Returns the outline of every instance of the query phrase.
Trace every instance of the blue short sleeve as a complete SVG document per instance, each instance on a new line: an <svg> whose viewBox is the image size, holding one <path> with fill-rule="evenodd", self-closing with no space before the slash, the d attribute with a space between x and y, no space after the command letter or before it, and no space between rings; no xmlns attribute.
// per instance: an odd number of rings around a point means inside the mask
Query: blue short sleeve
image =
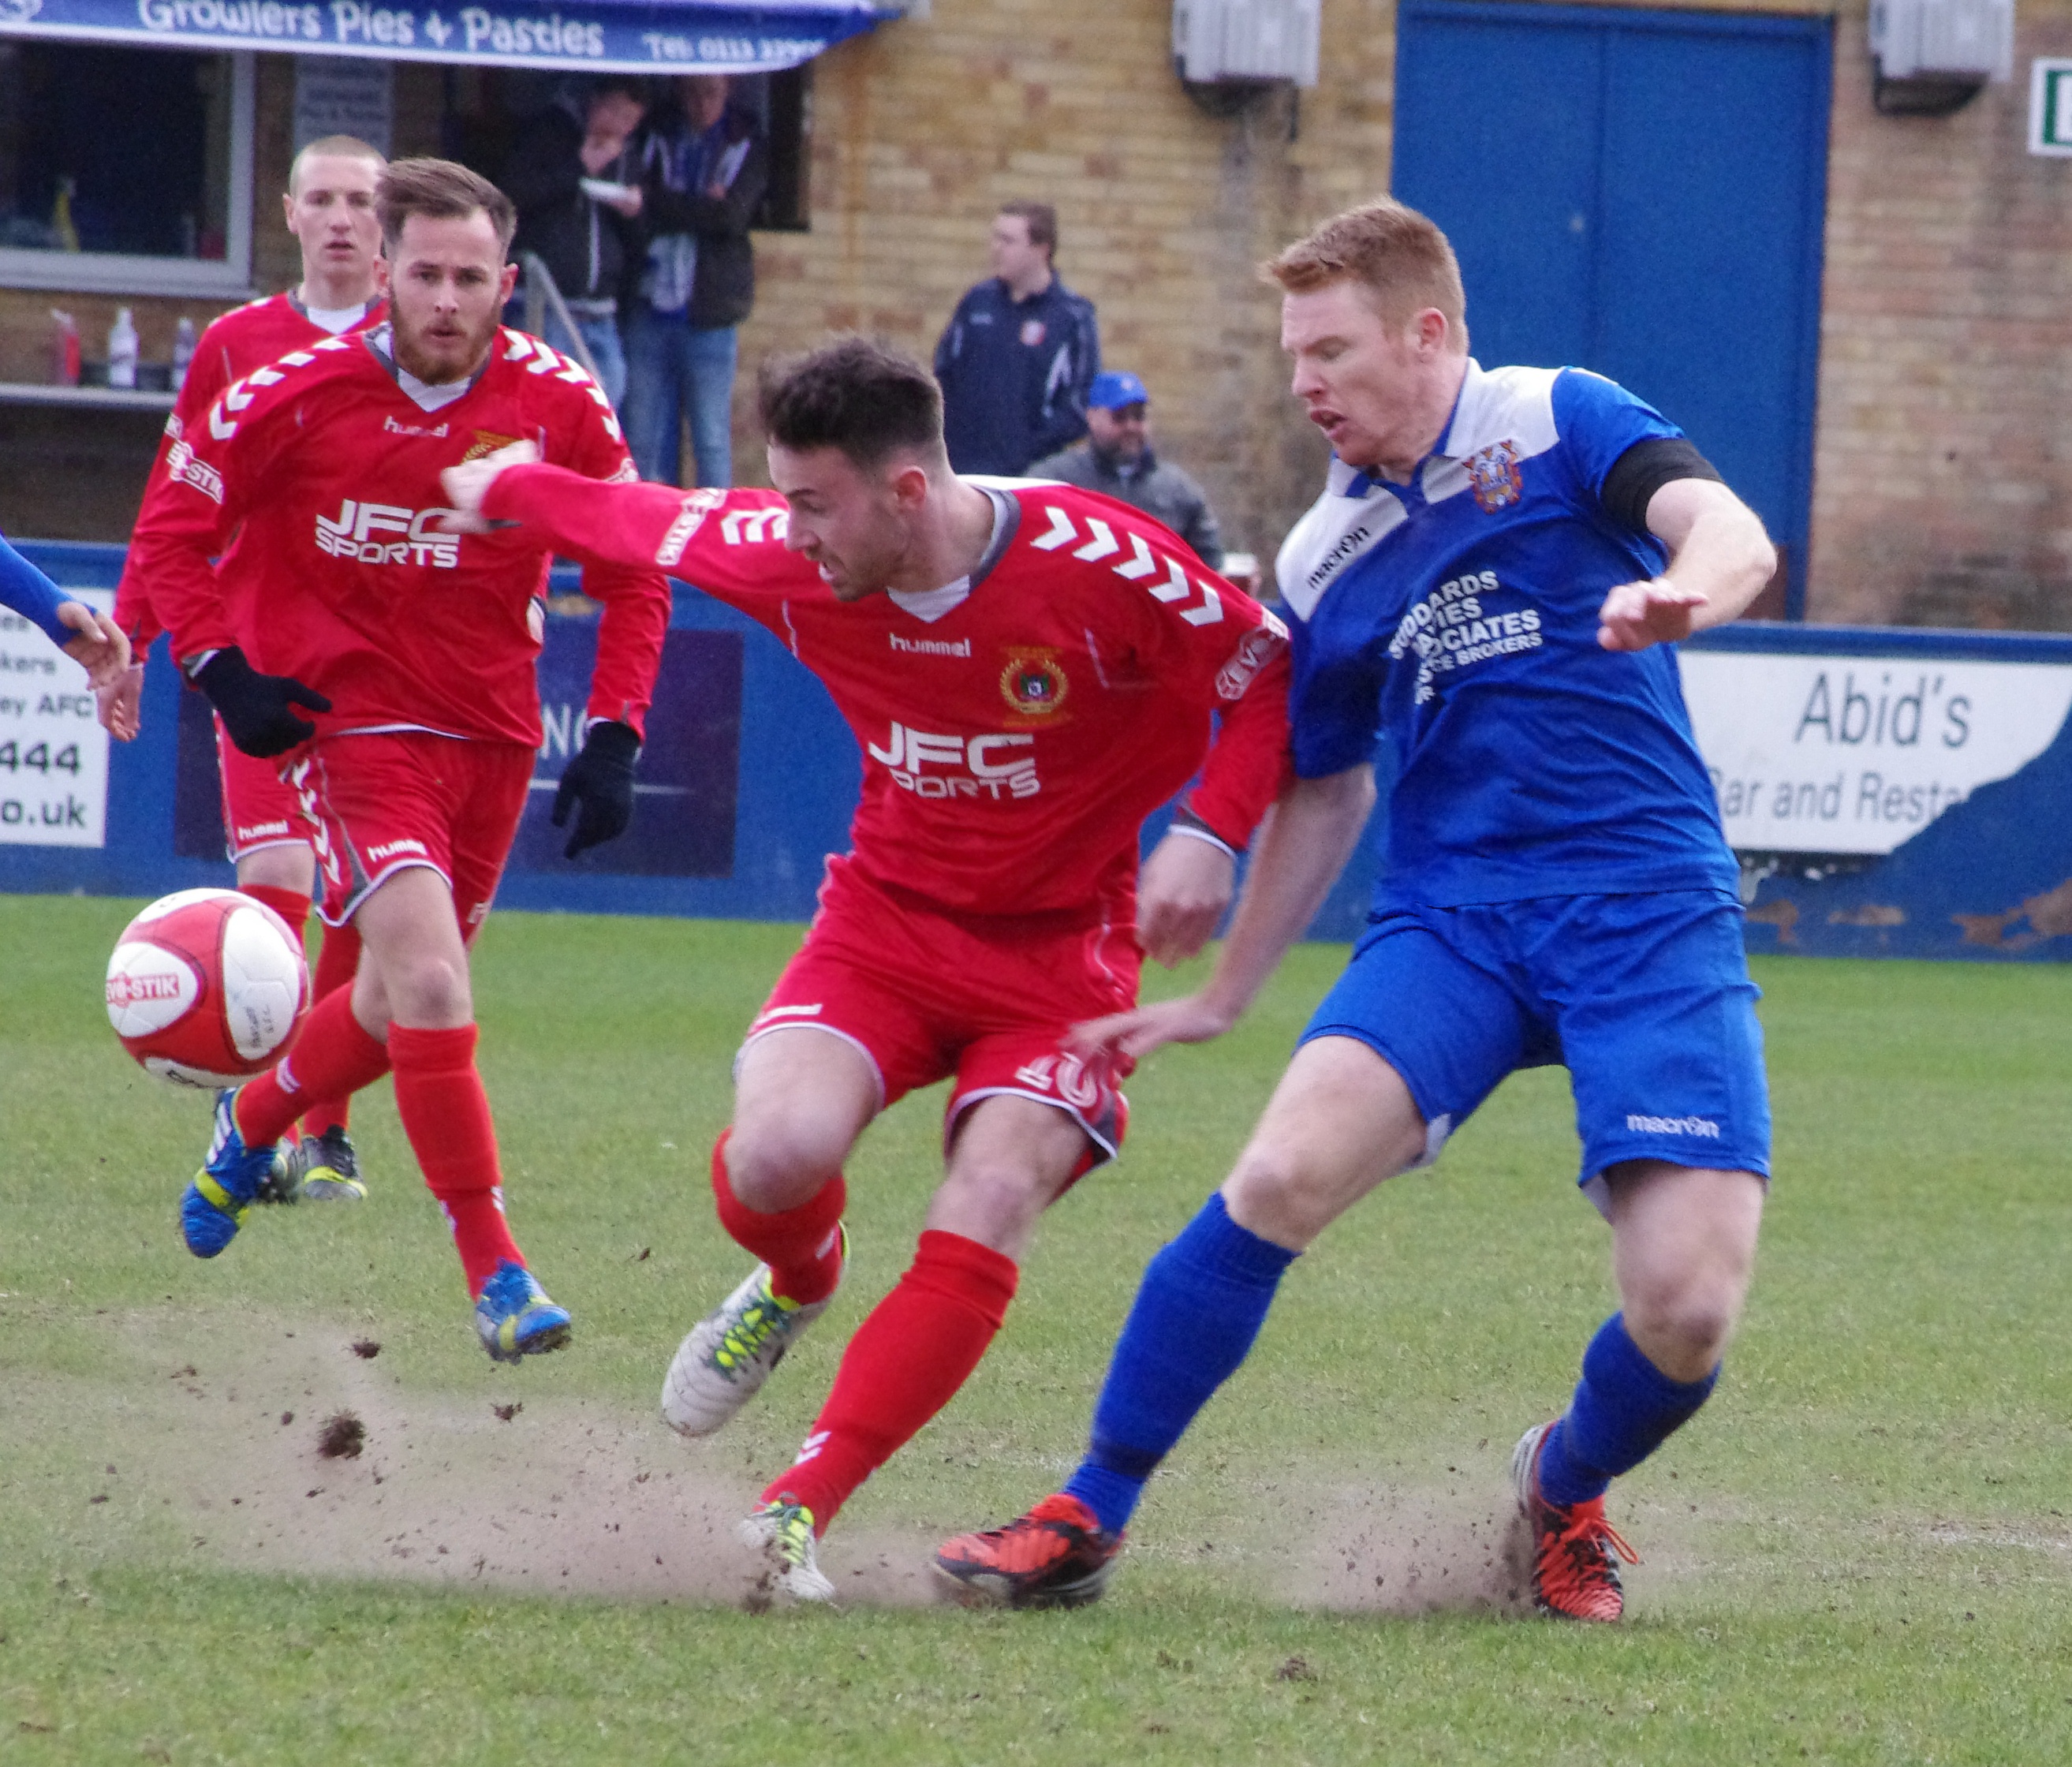
<svg viewBox="0 0 2072 1767"><path fill-rule="evenodd" d="M1556 432L1583 487L1593 496L1601 496L1605 479L1619 458L1636 443L1649 440L1679 438L1685 434L1645 402L1614 383L1589 372L1572 368L1564 369L1555 381L1551 399Z"/></svg>
<svg viewBox="0 0 2072 1767"><path fill-rule="evenodd" d="M57 618L57 608L68 598L51 580L0 537L0 604L34 622L61 647L79 635Z"/></svg>
<svg viewBox="0 0 2072 1767"><path fill-rule="evenodd" d="M1289 698L1292 762L1298 778L1322 779L1372 761L1380 735L1380 674L1357 659L1338 655L1322 660L1306 623L1289 616L1292 675Z"/></svg>

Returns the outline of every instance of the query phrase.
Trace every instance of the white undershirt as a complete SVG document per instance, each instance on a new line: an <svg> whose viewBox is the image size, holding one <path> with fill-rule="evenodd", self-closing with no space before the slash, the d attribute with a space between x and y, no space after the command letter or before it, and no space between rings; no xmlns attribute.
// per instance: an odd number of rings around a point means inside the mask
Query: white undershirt
<svg viewBox="0 0 2072 1767"><path fill-rule="evenodd" d="M305 306L302 311L310 322L332 335L339 335L351 330L362 321L369 310L370 303L363 302L354 306L332 310Z"/></svg>
<svg viewBox="0 0 2072 1767"><path fill-rule="evenodd" d="M917 592L887 591L888 598L907 614L930 624L948 614L968 597L972 586L972 573L966 573L951 583L932 590ZM1010 506L1004 495L982 486L993 504L993 524L980 568L994 561Z"/></svg>

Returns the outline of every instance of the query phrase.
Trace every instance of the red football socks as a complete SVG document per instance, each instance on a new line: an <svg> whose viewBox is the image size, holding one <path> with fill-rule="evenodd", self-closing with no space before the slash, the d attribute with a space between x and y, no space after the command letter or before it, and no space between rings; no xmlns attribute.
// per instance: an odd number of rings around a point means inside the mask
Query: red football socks
<svg viewBox="0 0 2072 1767"><path fill-rule="evenodd" d="M840 1227L846 1203L845 1183L839 1173L806 1202L788 1210L766 1214L750 1210L734 1195L726 1168L724 1151L731 1131L722 1132L713 1149L711 1165L712 1182L721 1225L737 1243L771 1267L773 1292L799 1305L811 1305L832 1293L840 1278L841 1266Z"/></svg>
<svg viewBox="0 0 2072 1767"><path fill-rule="evenodd" d="M286 924L298 946L301 943L311 906L311 898L306 894L271 886L252 884L238 886L240 892L248 895L278 914Z"/></svg>
<svg viewBox="0 0 2072 1767"><path fill-rule="evenodd" d="M1004 1319L1018 1285L1018 1267L1001 1253L957 1235L931 1230L920 1235L915 1260L893 1290L865 1320L845 1352L832 1391L794 1465L764 1490L764 1502L784 1495L811 1510L817 1531L823 1532L849 1497L952 1398L980 1360Z"/></svg>
<svg viewBox="0 0 2072 1767"><path fill-rule="evenodd" d="M325 927L312 983L313 1001L320 1001L342 988L349 988L357 972L361 943L357 930L350 924ZM349 1122L349 1094L340 1092L306 1104L302 1112L302 1128L305 1133L316 1136L331 1128L344 1128Z"/></svg>
<svg viewBox="0 0 2072 1767"><path fill-rule="evenodd" d="M239 1130L249 1147L278 1140L314 1099L342 1096L369 1084L388 1070L393 1052L362 1027L351 1009L351 990L340 988L317 1002L290 1051L273 1068L245 1083L237 1094L234 1108Z"/></svg>
<svg viewBox="0 0 2072 1767"><path fill-rule="evenodd" d="M404 1128L430 1189L447 1216L471 1295L477 1296L501 1261L525 1262L504 1222L495 1137L487 1101L473 1057L478 1037L475 1025L436 1030L390 1025L388 1048L394 1068L396 1104Z"/></svg>

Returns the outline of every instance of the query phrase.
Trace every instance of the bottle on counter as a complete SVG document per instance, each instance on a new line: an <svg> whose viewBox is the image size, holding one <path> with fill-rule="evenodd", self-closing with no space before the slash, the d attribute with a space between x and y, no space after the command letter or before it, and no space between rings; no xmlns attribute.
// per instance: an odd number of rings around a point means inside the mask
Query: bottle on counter
<svg viewBox="0 0 2072 1767"><path fill-rule="evenodd" d="M194 322L189 318L183 316L178 319L171 362L170 389L177 394L181 389L196 348L197 334Z"/></svg>
<svg viewBox="0 0 2072 1767"><path fill-rule="evenodd" d="M78 327L72 315L60 310L50 310L53 322L51 377L54 385L76 386L80 380L81 348Z"/></svg>
<svg viewBox="0 0 2072 1767"><path fill-rule="evenodd" d="M119 308L108 340L108 385L113 389L135 389L140 343L130 307Z"/></svg>

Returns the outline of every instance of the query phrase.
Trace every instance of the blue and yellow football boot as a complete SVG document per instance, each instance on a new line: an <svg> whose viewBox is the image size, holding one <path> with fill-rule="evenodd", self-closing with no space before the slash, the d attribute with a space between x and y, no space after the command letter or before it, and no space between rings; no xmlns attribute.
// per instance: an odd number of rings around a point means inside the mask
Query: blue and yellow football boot
<svg viewBox="0 0 2072 1767"><path fill-rule="evenodd" d="M506 1259L489 1279L475 1307L476 1329L491 1360L515 1363L525 1355L541 1354L562 1347L570 1340L572 1325L569 1313L551 1301L525 1267Z"/></svg>
<svg viewBox="0 0 2072 1767"><path fill-rule="evenodd" d="M221 1253L236 1234L247 1210L255 1202L287 1200L292 1194L286 1159L278 1144L248 1149L236 1124L233 1106L236 1089L219 1091L215 1105L213 1134L204 1165L183 1193L180 1207L181 1230L188 1250L198 1257L212 1258Z"/></svg>

